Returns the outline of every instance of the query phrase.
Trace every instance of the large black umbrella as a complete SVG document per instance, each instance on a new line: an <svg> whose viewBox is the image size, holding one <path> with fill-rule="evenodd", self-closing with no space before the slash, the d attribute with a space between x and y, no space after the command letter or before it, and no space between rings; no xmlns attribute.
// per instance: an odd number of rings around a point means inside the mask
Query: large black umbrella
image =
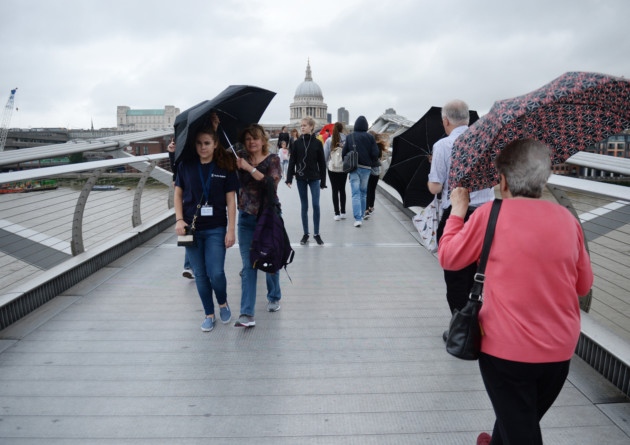
<svg viewBox="0 0 630 445"><path fill-rule="evenodd" d="M446 136L442 123L441 108L433 106L411 127L399 135L393 138L391 164L383 178L384 181L398 191L403 201L403 207L419 206L425 207L433 200L434 195L430 193L427 187L428 175L430 171L430 164L429 159L435 142ZM476 111L470 110L470 124L474 123L479 118Z"/></svg>
<svg viewBox="0 0 630 445"><path fill-rule="evenodd" d="M192 157L196 154L195 145L195 136L198 130L210 124L210 115L215 112L219 116L220 124L218 131L222 143L226 148L231 146L236 141L239 131L253 123L257 123L276 93L255 86L239 85L231 85L213 99L204 101L182 112L175 122L175 137L176 147L175 158L176 162Z"/></svg>

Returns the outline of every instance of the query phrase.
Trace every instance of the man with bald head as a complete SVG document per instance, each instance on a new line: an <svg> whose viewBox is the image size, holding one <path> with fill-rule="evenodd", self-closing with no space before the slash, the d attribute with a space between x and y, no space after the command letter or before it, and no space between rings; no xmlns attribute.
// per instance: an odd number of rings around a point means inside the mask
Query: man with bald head
<svg viewBox="0 0 630 445"><path fill-rule="evenodd" d="M459 136L467 130L470 118L468 105L463 100L452 100L442 107L442 121L447 137L440 139L433 147L430 173L428 177L428 187L430 192L437 195L441 192L441 204L443 215L440 221L437 232L438 245L451 210L451 205L449 197L448 182L451 163L451 154L454 142ZM477 267L476 262L461 270L455 271L444 270L444 276L446 285L447 299L451 312L462 309L466 304L474 279ZM495 198L493 187L470 193L470 205L465 219L467 220L476 207ZM443 336L444 340L449 332L445 332Z"/></svg>

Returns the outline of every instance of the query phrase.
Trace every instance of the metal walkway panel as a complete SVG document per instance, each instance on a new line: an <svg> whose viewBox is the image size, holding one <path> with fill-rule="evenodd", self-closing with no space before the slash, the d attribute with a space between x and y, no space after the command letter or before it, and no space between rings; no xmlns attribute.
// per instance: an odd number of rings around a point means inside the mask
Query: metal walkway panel
<svg viewBox="0 0 630 445"><path fill-rule="evenodd" d="M334 222L329 191L322 191L321 233L325 246L297 244L302 234L297 189L279 185L285 221L297 255L288 269L292 282L281 272L282 308L278 313L266 312L264 277L259 273L255 328L245 329L217 323L210 334L198 329L204 315L194 282L181 277L184 251L176 246L174 233L170 229L104 268L0 333L0 442L15 444L235 444L253 440L258 444L375 444L473 444L480 431L491 431L494 415L475 362L460 361L446 354L441 336L449 320L442 271L434 257L417 243L409 217L381 196L377 196L376 212L361 228L353 228L352 219ZM629 444L630 432L624 419L630 415L628 400L576 358L564 389L542 423L545 443L558 445ZM228 299L235 319L239 314L241 261L238 249L232 247L227 254Z"/></svg>

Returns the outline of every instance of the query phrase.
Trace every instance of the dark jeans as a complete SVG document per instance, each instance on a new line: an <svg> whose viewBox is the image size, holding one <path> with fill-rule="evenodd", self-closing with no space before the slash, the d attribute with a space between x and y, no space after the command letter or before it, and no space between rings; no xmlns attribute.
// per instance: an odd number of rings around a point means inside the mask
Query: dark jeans
<svg viewBox="0 0 630 445"><path fill-rule="evenodd" d="M370 209L374 207L376 190L379 179L379 175L375 175L371 174L369 178L366 202L366 208Z"/></svg>
<svg viewBox="0 0 630 445"><path fill-rule="evenodd" d="M308 191L310 188L313 210L313 215L314 235L319 235L320 215L320 180L308 180L310 181L296 179L301 205L301 216L304 236L309 234L308 217L309 204L308 201Z"/></svg>
<svg viewBox="0 0 630 445"><path fill-rule="evenodd" d="M461 310L467 303L470 291L474 282L474 278L477 268L477 262L474 262L463 269L455 271L444 270L444 277L446 285L446 296L452 314L456 309ZM438 244L443 233L446 222L451 212L451 206L444 210L436 233ZM466 222L476 207L469 207L465 219Z"/></svg>
<svg viewBox="0 0 630 445"><path fill-rule="evenodd" d="M493 407L496 416L491 445L498 445L508 444L513 445L534 445L543 444L539 422L552 405L559 394L568 376L570 361L547 363L527 363L505 360L486 354L482 353L479 359L479 366L482 378Z"/></svg>
<svg viewBox="0 0 630 445"><path fill-rule="evenodd" d="M332 198L334 210L335 215L346 214L346 183L348 174L341 172L333 172L329 170L328 171L329 178L332 191Z"/></svg>

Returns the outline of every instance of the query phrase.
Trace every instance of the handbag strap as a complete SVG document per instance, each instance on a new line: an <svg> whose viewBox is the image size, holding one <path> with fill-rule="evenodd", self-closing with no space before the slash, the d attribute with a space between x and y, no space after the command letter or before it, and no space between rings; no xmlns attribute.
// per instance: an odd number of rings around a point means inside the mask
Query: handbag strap
<svg viewBox="0 0 630 445"><path fill-rule="evenodd" d="M482 299L483 286L485 281L485 269L489 253L492 243L499 212L502 203L502 199L495 199L493 202L489 219L486 229L480 260L474 277L474 281L469 298L473 300L473 296L478 297L474 300L481 301Z"/></svg>

